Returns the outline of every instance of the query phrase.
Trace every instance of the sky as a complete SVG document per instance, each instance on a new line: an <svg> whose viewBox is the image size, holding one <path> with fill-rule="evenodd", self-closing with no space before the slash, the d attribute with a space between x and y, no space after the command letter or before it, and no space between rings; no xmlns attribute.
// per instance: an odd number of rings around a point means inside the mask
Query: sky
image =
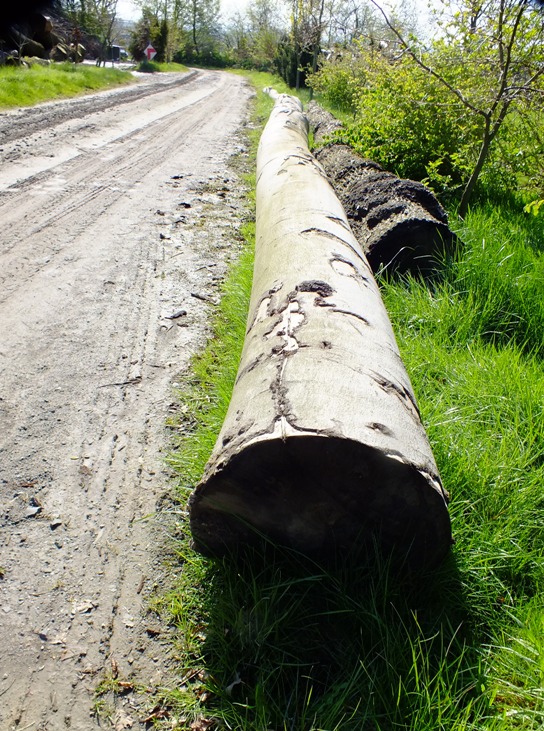
<svg viewBox="0 0 544 731"><path fill-rule="evenodd" d="M118 0L117 7L117 14L119 18L126 20L138 20L141 15L140 7L132 0ZM229 15L236 10L242 10L246 7L250 0L221 0L221 9L224 15Z"/></svg>
<svg viewBox="0 0 544 731"><path fill-rule="evenodd" d="M126 20L138 20L141 16L141 8L132 0L118 0L117 9L117 14L119 18ZM227 17L237 10L243 11L249 4L252 0L220 0L223 17ZM420 19L427 16L427 0L414 0L418 13ZM385 0L384 7L395 4L395 2L402 2L402 0L392 0L392 3Z"/></svg>
<svg viewBox="0 0 544 731"><path fill-rule="evenodd" d="M117 7L117 16L122 19L127 20L135 20L139 19L140 15L140 9L130 0L118 0Z"/></svg>

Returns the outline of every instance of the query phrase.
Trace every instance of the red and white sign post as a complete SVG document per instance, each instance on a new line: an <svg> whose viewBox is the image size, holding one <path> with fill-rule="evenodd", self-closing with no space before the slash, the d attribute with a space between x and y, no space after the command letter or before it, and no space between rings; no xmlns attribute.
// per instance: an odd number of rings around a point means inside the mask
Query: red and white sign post
<svg viewBox="0 0 544 731"><path fill-rule="evenodd" d="M146 54L146 58L148 62L152 61L154 57L155 57L157 52L151 44L148 44L148 45L145 49L144 53Z"/></svg>

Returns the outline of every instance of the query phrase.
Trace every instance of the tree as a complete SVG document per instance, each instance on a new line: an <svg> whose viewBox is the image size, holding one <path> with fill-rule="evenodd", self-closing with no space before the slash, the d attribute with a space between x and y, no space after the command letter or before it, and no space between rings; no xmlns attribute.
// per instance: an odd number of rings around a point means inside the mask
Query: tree
<svg viewBox="0 0 544 731"><path fill-rule="evenodd" d="M218 33L218 23L220 4L220 0L188 0L188 23L191 41L194 53L197 58L202 56L204 51L210 51L213 46Z"/></svg>
<svg viewBox="0 0 544 731"><path fill-rule="evenodd" d="M92 26L95 33L100 40L101 52L100 57L96 60L99 66L101 62L105 65L107 57L107 49L113 44L114 36L114 30L117 12L117 0L87 0L90 15L92 19Z"/></svg>
<svg viewBox="0 0 544 731"><path fill-rule="evenodd" d="M272 70L278 46L284 30L278 7L275 0L256 0L243 12L238 11L230 18L225 35L225 42L236 64L248 68L253 68L264 71Z"/></svg>
<svg viewBox="0 0 544 731"><path fill-rule="evenodd" d="M314 73L317 68L317 58L320 50L324 24L325 0L291 0L291 36L296 64L296 75L295 88L298 90L304 82L305 72L303 61L304 54L311 56L311 68Z"/></svg>
<svg viewBox="0 0 544 731"><path fill-rule="evenodd" d="M142 17L136 27L130 47L136 58L140 58L144 48L150 41L157 51L157 60L168 62L173 59L181 61L203 61L207 57L214 55L219 41L219 0L140 0L142 11Z"/></svg>
<svg viewBox="0 0 544 731"><path fill-rule="evenodd" d="M306 76L316 73L319 61L322 57L324 43L326 47L326 53L330 57L338 46L346 48L364 41L369 47L388 46L392 49L399 45L397 40L367 0L290 0L290 35L288 41L293 59L292 64L296 70L296 79L292 85L298 88L306 82ZM411 6L403 5L403 18L399 25L402 29L409 29L410 33L415 29L414 19L407 20ZM280 66L286 66L289 53L284 41L280 54Z"/></svg>
<svg viewBox="0 0 544 731"><path fill-rule="evenodd" d="M305 82L306 76L309 71L317 68L317 59L321 49L321 43L324 31L328 24L328 20L326 16L327 0L289 0L290 26L289 34L284 34L278 45L276 56L275 65L278 72L287 83L298 90Z"/></svg>
<svg viewBox="0 0 544 731"><path fill-rule="evenodd" d="M277 47L283 31L283 22L280 16L278 5L274 0L256 0L249 5L247 10L248 26L251 40L252 54L255 67L261 70L271 70Z"/></svg>
<svg viewBox="0 0 544 731"><path fill-rule="evenodd" d="M160 28L157 17L149 7L145 7L142 11L142 15L140 19L136 24L131 34L131 41L129 45L129 50L132 57L137 61L141 62L146 59L145 52L146 47L150 42L156 49L157 41L159 40Z"/></svg>
<svg viewBox="0 0 544 731"><path fill-rule="evenodd" d="M329 35L329 44L338 44L346 48L353 44L353 42L364 34L372 33L372 30L375 25L375 19L376 15L368 2L360 2L360 0L338 0L335 5L334 12L330 14Z"/></svg>
<svg viewBox="0 0 544 731"><path fill-rule="evenodd" d="M307 81L308 85L337 110L354 113L363 106L361 96L373 86L375 73L381 64L383 70L391 70L396 61L402 56L398 40L387 26L374 6L365 0L337 0L327 28L328 44L326 60L322 55L318 72L311 74ZM413 35L416 28L412 16L409 14L402 17L396 16L395 25L408 35ZM404 4L403 13L408 9Z"/></svg>
<svg viewBox="0 0 544 731"><path fill-rule="evenodd" d="M466 213L478 180L509 115L515 112L521 114L534 97L543 94L542 79L544 72L544 29L541 16L528 0L489 0L486 4L473 0L462 0L452 16L445 4L439 16L443 36L432 43L430 50L425 50L401 33L375 0L370 0L380 12L413 64L439 84L446 97L468 117L473 120L473 127L478 130L472 146L472 160L465 179L458 213L462 218Z"/></svg>
<svg viewBox="0 0 544 731"><path fill-rule="evenodd" d="M145 0L142 4L142 16L132 33L132 40L130 46L131 53L137 60L145 60L144 50L150 42L157 52L156 58L158 62L170 62L178 48L179 38L180 17L184 6L181 0Z"/></svg>
<svg viewBox="0 0 544 731"><path fill-rule="evenodd" d="M232 56L238 66L244 68L253 66L251 59L251 39L248 25L247 14L237 11L230 19L224 35L224 40L228 51Z"/></svg>
<svg viewBox="0 0 544 731"><path fill-rule="evenodd" d="M74 24L76 29L81 28L98 39L100 44L100 51L97 64L106 62L108 48L112 45L115 35L115 23L117 15L117 0L63 0L62 4L67 15Z"/></svg>

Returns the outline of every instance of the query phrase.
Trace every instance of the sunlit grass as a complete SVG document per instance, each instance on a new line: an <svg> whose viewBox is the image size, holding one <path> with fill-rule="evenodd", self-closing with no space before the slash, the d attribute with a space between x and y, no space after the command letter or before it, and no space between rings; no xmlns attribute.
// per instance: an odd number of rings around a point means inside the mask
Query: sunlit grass
<svg viewBox="0 0 544 731"><path fill-rule="evenodd" d="M181 64L173 62L167 62L143 61L138 65L137 70L141 72L151 73L158 72L187 72L189 69L185 66Z"/></svg>
<svg viewBox="0 0 544 731"><path fill-rule="evenodd" d="M244 229L247 245L236 264L232 268L229 278L223 287L222 298L214 321L214 336L204 351L194 360L192 377L181 397L185 406L180 427L191 431L191 438L187 441L183 435L179 449L170 459L173 466L183 474L189 490L200 478L224 418L229 403L243 343L252 277L253 262L252 241L255 226L249 223Z"/></svg>
<svg viewBox="0 0 544 731"><path fill-rule="evenodd" d="M134 77L128 72L110 68L99 68L85 64L55 63L48 66L33 65L31 68L0 66L0 108L30 106L40 102L83 94L101 89L135 82Z"/></svg>

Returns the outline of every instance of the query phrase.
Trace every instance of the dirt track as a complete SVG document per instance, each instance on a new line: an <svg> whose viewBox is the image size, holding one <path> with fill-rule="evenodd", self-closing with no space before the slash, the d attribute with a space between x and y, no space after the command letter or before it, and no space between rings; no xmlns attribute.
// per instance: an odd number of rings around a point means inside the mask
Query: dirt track
<svg viewBox="0 0 544 731"><path fill-rule="evenodd" d="M237 132L244 123L250 91L242 78L218 72L198 72L189 77L163 75L132 87L0 116L0 730L96 729L98 722L93 714L94 688L112 670L152 688L168 682L167 663L145 609L145 595L160 578L157 554L156 503L169 487L164 463L165 425L176 377L205 338L208 316L228 260L235 253L238 227L246 211L245 195L228 160L245 144ZM144 728L141 697L130 693L111 712L113 728Z"/></svg>

